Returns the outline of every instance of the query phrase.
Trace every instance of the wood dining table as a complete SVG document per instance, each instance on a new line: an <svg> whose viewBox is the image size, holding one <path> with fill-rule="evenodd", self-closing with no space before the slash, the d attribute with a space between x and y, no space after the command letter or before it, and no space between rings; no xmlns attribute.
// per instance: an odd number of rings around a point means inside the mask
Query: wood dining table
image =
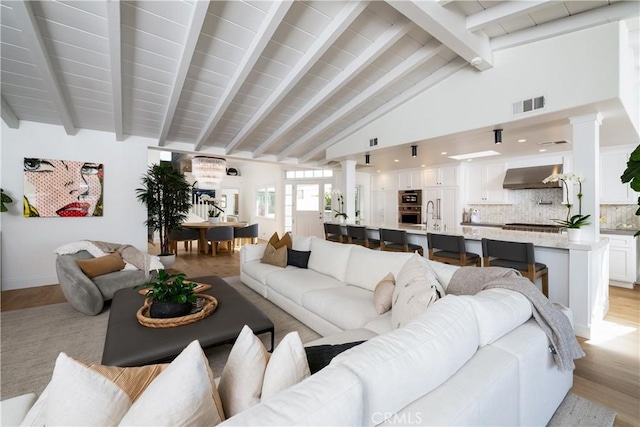
<svg viewBox="0 0 640 427"><path fill-rule="evenodd" d="M188 229L195 229L199 230L199 236L198 247L199 253L207 253L208 243L206 237L206 230L213 227L222 226L231 226L235 228L241 228L246 226L249 224L245 221L233 222L217 222L213 223L208 221L204 221L200 222L183 223L181 226Z"/></svg>

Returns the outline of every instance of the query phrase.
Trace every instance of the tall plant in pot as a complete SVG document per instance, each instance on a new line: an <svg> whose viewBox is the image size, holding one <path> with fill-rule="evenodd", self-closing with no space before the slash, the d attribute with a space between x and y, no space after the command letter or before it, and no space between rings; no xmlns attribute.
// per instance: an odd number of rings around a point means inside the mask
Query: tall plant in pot
<svg viewBox="0 0 640 427"><path fill-rule="evenodd" d="M170 254L169 234L172 229L179 228L186 219L191 203L191 187L181 171L174 170L170 162L162 162L151 166L142 178L142 187L136 189L137 199L147 207L148 213L147 226L154 231L159 231L161 253L160 257L166 269L172 265L171 259L175 260L175 255Z"/></svg>

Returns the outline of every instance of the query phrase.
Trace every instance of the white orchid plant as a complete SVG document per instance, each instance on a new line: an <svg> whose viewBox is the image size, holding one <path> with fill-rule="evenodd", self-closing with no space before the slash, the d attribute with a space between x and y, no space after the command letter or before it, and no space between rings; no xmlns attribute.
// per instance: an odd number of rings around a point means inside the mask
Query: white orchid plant
<svg viewBox="0 0 640 427"><path fill-rule="evenodd" d="M582 183L584 179L582 176L575 173L569 173L565 174L553 174L549 176L542 181L543 183L556 182L561 181L565 188L567 195L567 218L563 220L557 219L552 219L564 228L569 228L578 229L585 225L589 224L588 220L591 215L582 215ZM568 201L569 193L568 181L580 187L577 194L578 202L578 214L572 216L571 213L573 205Z"/></svg>
<svg viewBox="0 0 640 427"><path fill-rule="evenodd" d="M346 220L349 218L347 214L344 210L344 199L341 190L337 189L336 189L332 191L332 195L335 196L337 202L339 206L339 209L334 209L335 214L333 218L342 217Z"/></svg>

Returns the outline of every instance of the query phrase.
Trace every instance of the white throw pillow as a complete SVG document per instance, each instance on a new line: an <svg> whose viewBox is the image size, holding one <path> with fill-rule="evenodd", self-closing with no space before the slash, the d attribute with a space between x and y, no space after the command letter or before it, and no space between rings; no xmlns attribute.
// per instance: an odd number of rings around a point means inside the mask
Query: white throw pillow
<svg viewBox="0 0 640 427"><path fill-rule="evenodd" d="M155 380L154 379L132 406L121 421L119 425L130 426L194 426L215 425L224 420L220 399L216 391L214 379L208 361L203 352L198 341L192 341Z"/></svg>
<svg viewBox="0 0 640 427"><path fill-rule="evenodd" d="M226 416L231 417L259 403L261 395L265 370L270 356L259 339L255 336L250 328L245 324L232 348L225 366L223 370L218 388Z"/></svg>
<svg viewBox="0 0 640 427"><path fill-rule="evenodd" d="M392 273L388 273L383 279L378 282L374 290L374 303L377 313L380 315L384 314L392 308L393 295L395 288L395 279Z"/></svg>
<svg viewBox="0 0 640 427"><path fill-rule="evenodd" d="M420 259L424 265L427 270L427 275L430 279L432 276L435 280L434 284L439 294L439 298L445 297L445 288L441 282L438 273L434 267L435 262L436 263L448 266L447 264L440 263L436 261L432 261L424 257L420 257ZM457 270L460 267L455 266Z"/></svg>
<svg viewBox="0 0 640 427"><path fill-rule="evenodd" d="M48 399L45 410L45 425L72 426L81 425L117 426L132 404L127 394L119 387L111 381L61 352L56 361L51 381L49 385Z"/></svg>
<svg viewBox="0 0 640 427"><path fill-rule="evenodd" d="M438 299L435 283L438 281L432 271L425 268L420 256L415 253L401 269L398 275L393 295L392 306L392 323L393 327L398 328L404 326L425 310L427 307Z"/></svg>
<svg viewBox="0 0 640 427"><path fill-rule="evenodd" d="M270 356L265 372L262 389L261 402L275 395L282 390L286 389L296 384L309 376L310 372L305 350L298 333L294 331L287 334L281 341Z"/></svg>
<svg viewBox="0 0 640 427"><path fill-rule="evenodd" d="M356 245L350 245L328 241L312 236L310 248L311 253L309 259L308 268L322 274L332 277L341 282L345 282L345 276L349 260L351 249Z"/></svg>
<svg viewBox="0 0 640 427"><path fill-rule="evenodd" d="M181 425L215 425L224 419L222 407L208 362L197 340L193 342L170 364L150 365L139 367L125 368L88 364L75 360L62 353L58 356L51 381L24 419L22 425L119 425Z"/></svg>

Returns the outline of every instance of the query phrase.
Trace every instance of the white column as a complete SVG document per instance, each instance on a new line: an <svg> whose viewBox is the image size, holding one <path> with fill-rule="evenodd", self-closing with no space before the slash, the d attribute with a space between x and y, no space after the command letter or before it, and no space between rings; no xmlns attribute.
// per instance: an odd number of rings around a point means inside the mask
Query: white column
<svg viewBox="0 0 640 427"><path fill-rule="evenodd" d="M342 172L341 176L340 189L343 195L345 204L345 211L348 216L347 222L352 224L356 221L355 212L355 198L356 176L356 166L357 162L354 160L343 160L341 163L341 168Z"/></svg>
<svg viewBox="0 0 640 427"><path fill-rule="evenodd" d="M573 135L573 172L583 176L584 180L582 187L582 214L591 214L590 225L582 227L582 241L594 241L599 239L600 230L599 225L600 209L599 205L600 183L599 150L599 130L603 116L599 113L570 117ZM572 215L578 214L578 189L574 187L573 206Z"/></svg>

